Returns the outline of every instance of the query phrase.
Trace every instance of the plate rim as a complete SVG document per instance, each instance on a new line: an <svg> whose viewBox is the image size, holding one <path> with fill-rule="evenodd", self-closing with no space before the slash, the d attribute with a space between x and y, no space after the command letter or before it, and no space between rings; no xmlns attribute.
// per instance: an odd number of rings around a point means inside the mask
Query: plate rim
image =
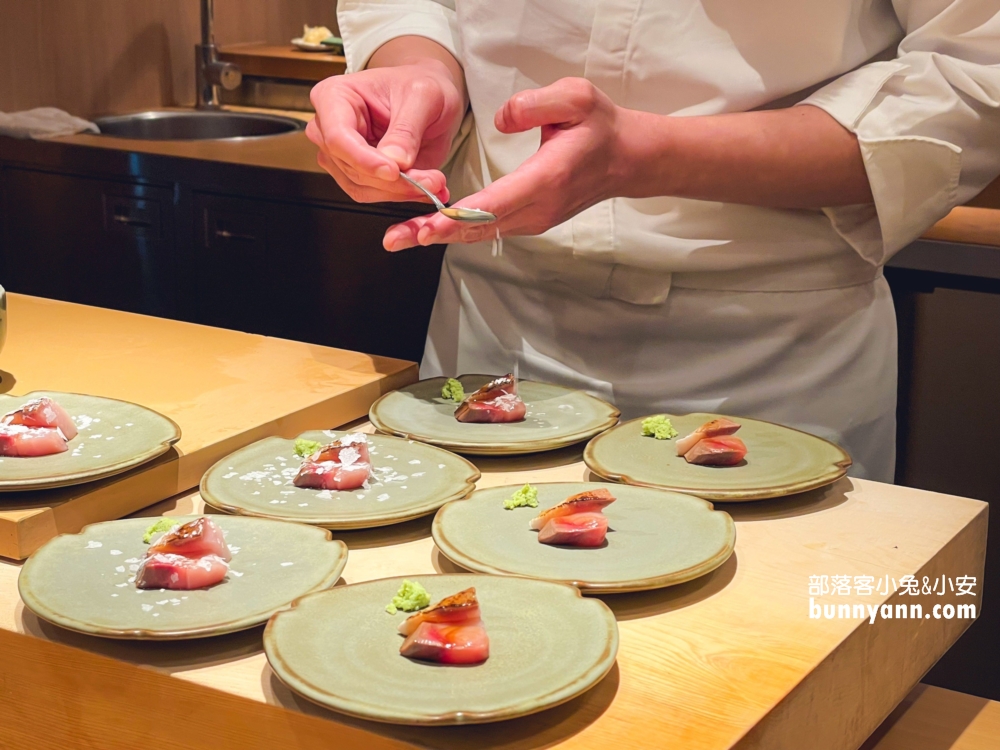
<svg viewBox="0 0 1000 750"><path fill-rule="evenodd" d="M844 477L853 464L852 458L842 447L826 439L799 429L767 420L731 415L714 414L710 412L691 412L683 415L665 414L669 417L685 417L694 414L703 414L722 417L727 416L735 420L752 421L769 425L800 434L827 444L838 451L842 458L829 464L826 473L809 480L750 490L708 490L691 486L669 485L638 481L631 476L607 470L593 455L595 442L612 431L646 419L649 415L625 421L591 439L583 451L583 460L588 469L605 480L629 485L671 491L695 496L701 499L718 502L749 502L793 495L827 486Z"/></svg>
<svg viewBox="0 0 1000 750"><path fill-rule="evenodd" d="M109 478L146 463L169 451L171 447L181 440L182 434L180 426L171 418L154 409L128 400L67 391L45 390L36 389L16 398L29 398L35 394L61 394L100 399L125 404L146 410L166 421L173 429L174 435L148 451L125 461L110 465L98 473L88 472L78 472L64 476L60 479L43 478L24 480L10 480L0 479L0 493L52 489L83 484ZM12 394L1 394L8 397Z"/></svg>
<svg viewBox="0 0 1000 750"><path fill-rule="evenodd" d="M525 379L518 382L527 382L559 388L571 393L577 393L610 409L609 415L599 427L590 428L573 434L550 438L535 439L517 442L471 443L447 440L391 428L378 418L377 409L382 402L397 393L427 382L438 380L444 381L448 379L444 375L426 378L382 395L370 406L368 418L372 425L381 433L397 437L414 440L468 455L500 456L505 455L521 455L555 450L589 440L613 428L620 423L621 411L614 404L591 395L585 391L543 381ZM459 377L495 378L495 375L476 373L464 373Z"/></svg>
<svg viewBox="0 0 1000 750"><path fill-rule="evenodd" d="M733 554L737 537L736 525L730 514L723 510L716 509L710 501L693 495L652 487L639 486L639 488L678 495L703 503L710 512L723 514L727 520L727 543L720 551L704 562L675 573L612 583L599 583L542 577L508 570L477 561L458 550L445 536L441 528L446 510L450 506L473 499L475 492L466 498L450 502L440 509L433 520L431 531L434 544L447 559L463 568L477 573L534 579L570 585L588 594L610 595L667 588L697 579L717 569L726 563ZM562 485L606 485L614 482L536 482L531 486ZM504 489L515 490L521 488L521 483L484 488L476 492Z"/></svg>
<svg viewBox="0 0 1000 750"><path fill-rule="evenodd" d="M466 498L475 491L476 483L482 475L479 469L470 460L446 450L453 457L463 461L475 475L465 478L465 485L442 501L434 500L432 506L402 515L394 516L384 516L376 522L364 521L351 522L321 521L312 521L301 519L292 519L286 516L275 515L241 508L219 500L207 488L209 476L234 455L269 440L294 441L307 432L313 432L317 430L308 430L293 438L283 438L279 436L269 436L234 451L213 464L203 475L198 488L199 494L207 505L230 515L268 519L315 526L329 530L354 530L383 527L416 519L435 512L445 503ZM393 440L404 440L394 435L378 434L377 437ZM439 446L427 446L435 449L444 450ZM348 432L343 430L334 429L338 432Z"/></svg>
<svg viewBox="0 0 1000 750"><path fill-rule="evenodd" d="M22 579L38 553L57 539L70 536L82 536L91 527L132 519L116 519L88 524L78 532L59 534L37 550L24 563L17 577L18 594L26 609L40 619L64 630L112 640L166 641L189 640L219 636L241 631L263 624L279 612L290 607L291 603L286 604L276 612L230 621L222 625L176 630L148 630L144 629L122 630L107 628L93 628L74 626L59 621L59 617L52 617L52 612L41 606L36 597L22 587ZM315 527L325 532L325 543L332 544L338 553L332 572L325 576L317 588L298 598L333 588L347 564L349 548L342 540L333 540L331 530ZM212 514L182 514L180 518L195 518ZM78 620L65 618L66 622L87 625ZM278 523L290 523L286 521L272 521ZM35 607L29 602L35 599ZM269 521L273 519L259 519Z"/></svg>
<svg viewBox="0 0 1000 750"><path fill-rule="evenodd" d="M414 715L410 718L378 716L333 705L306 694L290 684L272 661L273 644L275 640L274 625L281 616L294 612L302 600L351 587L417 578L446 577L480 578L488 574L469 572L443 574L435 572L426 574L412 574L408 576L394 576L357 582L325 591L312 592L296 599L287 609L275 613L268 621L263 634L263 650L270 669L280 682L298 695L326 709L357 718L387 724L415 726L440 726L482 724L519 718L559 706L581 695L596 686L610 673L616 663L620 644L620 637L617 619L609 606L599 599L583 596L579 589L565 584L537 579L526 579L516 576L488 576L495 578L504 578L518 580L530 580L547 585L562 586L573 591L580 600L596 604L610 626L603 656L571 692L555 701L527 708L511 713L502 709L480 712L452 711L431 716ZM599 674L593 676L595 669Z"/></svg>

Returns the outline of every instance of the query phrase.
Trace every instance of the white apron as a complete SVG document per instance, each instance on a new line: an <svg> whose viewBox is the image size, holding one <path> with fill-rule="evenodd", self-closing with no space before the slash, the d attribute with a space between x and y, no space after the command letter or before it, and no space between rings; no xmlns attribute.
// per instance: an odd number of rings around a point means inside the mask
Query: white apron
<svg viewBox="0 0 1000 750"><path fill-rule="evenodd" d="M465 69L475 126L453 161L448 183L456 199L517 168L539 146L539 132L503 136L491 126L494 113L512 93L570 76L586 76L621 106L677 116L740 111L801 101L821 107L859 137L875 205L807 211L773 209L670 198L614 199L600 203L538 237L506 238L502 256L492 257L489 245L449 246L429 334L422 375L509 371L586 389L617 402L627 417L659 411L712 410L779 421L836 440L853 455L855 475L893 480L896 359L895 320L881 266L891 255L1000 173L1000 14L984 12L994 0L776 0L764 4L729 0L340 0L338 15L350 71L363 69L370 55L387 40L410 33L432 38L453 52Z"/></svg>

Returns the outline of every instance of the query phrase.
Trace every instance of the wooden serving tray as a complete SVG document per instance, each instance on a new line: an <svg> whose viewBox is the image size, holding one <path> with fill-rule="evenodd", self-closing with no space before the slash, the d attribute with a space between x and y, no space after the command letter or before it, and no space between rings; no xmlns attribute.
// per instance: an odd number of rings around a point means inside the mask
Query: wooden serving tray
<svg viewBox="0 0 1000 750"><path fill-rule="evenodd" d="M307 429L331 428L363 416L378 396L417 380L417 367L409 362L145 316L12 294L8 296L8 340L0 356L0 392L23 394L35 390L58 390L117 398L141 404L170 417L181 426L182 440L164 456L123 474L100 481L65 488L0 495L0 556L22 560L56 534L77 531L87 524L121 517L195 486L214 462L243 446L270 435L292 437Z"/></svg>

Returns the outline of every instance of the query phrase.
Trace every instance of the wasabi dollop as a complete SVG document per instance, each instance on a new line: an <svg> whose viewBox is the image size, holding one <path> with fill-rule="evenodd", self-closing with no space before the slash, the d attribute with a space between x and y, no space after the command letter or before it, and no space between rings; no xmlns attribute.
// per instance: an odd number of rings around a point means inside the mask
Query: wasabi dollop
<svg viewBox="0 0 1000 750"><path fill-rule="evenodd" d="M150 544L154 536L159 533L168 531L181 523L180 521L164 517L159 519L146 529L143 536L143 543Z"/></svg>
<svg viewBox="0 0 1000 750"><path fill-rule="evenodd" d="M404 580L397 593L386 607L387 612L394 615L398 611L411 612L426 608L430 603L430 596L420 583Z"/></svg>
<svg viewBox="0 0 1000 750"><path fill-rule="evenodd" d="M510 497L504 501L503 507L507 510L512 510L519 507L525 507L538 508L538 490L529 484L525 484L522 488L518 490Z"/></svg>
<svg viewBox="0 0 1000 750"><path fill-rule="evenodd" d="M311 455L322 447L322 443L301 438L295 440L294 452L301 458L305 458Z"/></svg>
<svg viewBox="0 0 1000 750"><path fill-rule="evenodd" d="M664 440L676 437L679 433L673 426L670 420L664 415L654 415L643 420L642 425L642 435L659 440Z"/></svg>
<svg viewBox="0 0 1000 750"><path fill-rule="evenodd" d="M442 398L448 399L460 404L465 398L465 393L461 382L453 378L449 378L442 388L441 394Z"/></svg>

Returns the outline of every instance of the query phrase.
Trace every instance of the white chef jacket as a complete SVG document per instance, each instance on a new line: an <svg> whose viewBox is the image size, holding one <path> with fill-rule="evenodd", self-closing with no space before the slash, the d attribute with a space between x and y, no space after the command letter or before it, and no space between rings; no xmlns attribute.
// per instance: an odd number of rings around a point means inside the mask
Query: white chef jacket
<svg viewBox="0 0 1000 750"><path fill-rule="evenodd" d="M539 147L539 131L504 136L493 128L493 114L513 93L571 76L586 77L620 106L674 116L703 115L805 103L820 107L857 135L874 196L874 205L788 210L665 197L605 200L538 237L507 238L501 257L492 257L488 244L452 245L446 255L422 368L424 375L520 370L522 376L567 383L614 400L628 417L651 412L718 411L779 421L837 440L853 454L856 474L891 481L894 461L896 324L881 264L955 206L970 199L1000 173L1000 5L992 0L653 0L340 0L337 12L350 71L362 70L377 47L400 35L427 36L451 51L464 67L475 125L457 152L448 180L454 198L469 194L516 168Z"/></svg>

